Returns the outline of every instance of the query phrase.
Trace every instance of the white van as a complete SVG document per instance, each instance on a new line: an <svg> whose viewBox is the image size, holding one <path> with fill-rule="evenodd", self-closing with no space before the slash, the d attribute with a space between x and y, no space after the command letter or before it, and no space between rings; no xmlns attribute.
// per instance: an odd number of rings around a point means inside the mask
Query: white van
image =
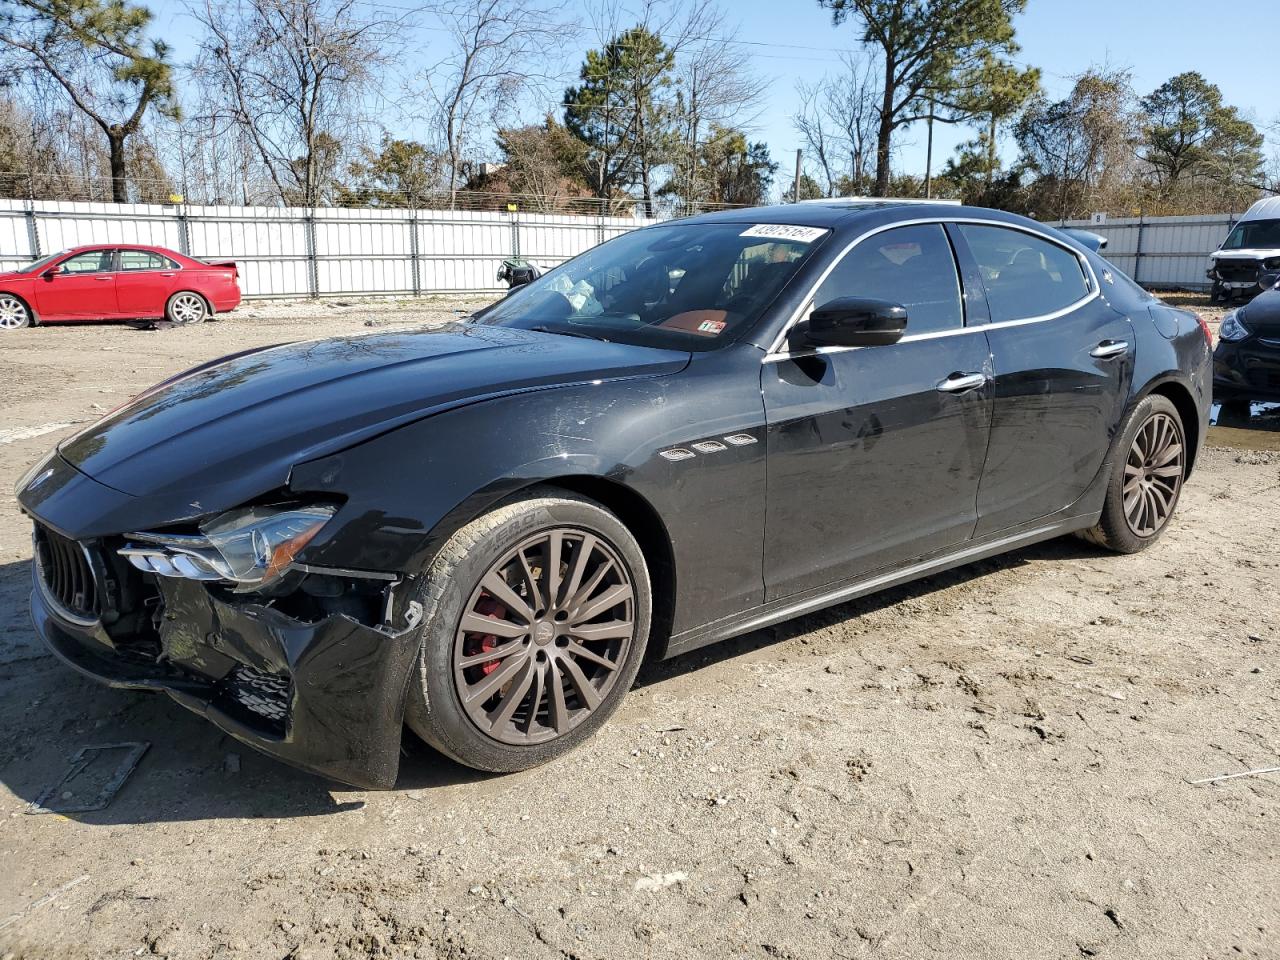
<svg viewBox="0 0 1280 960"><path fill-rule="evenodd" d="M1235 225L1218 250L1211 254L1207 276L1213 283L1211 297L1213 302L1226 301L1240 297L1250 297L1280 283L1280 196L1255 202Z"/></svg>

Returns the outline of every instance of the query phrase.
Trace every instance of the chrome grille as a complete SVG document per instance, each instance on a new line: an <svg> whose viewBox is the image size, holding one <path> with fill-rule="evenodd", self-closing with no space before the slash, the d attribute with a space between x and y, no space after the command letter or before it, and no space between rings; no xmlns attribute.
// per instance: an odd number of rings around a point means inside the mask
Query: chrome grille
<svg viewBox="0 0 1280 960"><path fill-rule="evenodd" d="M52 530L37 524L34 531L34 552L37 572L50 600L54 602L62 613L71 615L74 619L95 621L101 616L101 604L96 575L85 547L79 542L66 538Z"/></svg>

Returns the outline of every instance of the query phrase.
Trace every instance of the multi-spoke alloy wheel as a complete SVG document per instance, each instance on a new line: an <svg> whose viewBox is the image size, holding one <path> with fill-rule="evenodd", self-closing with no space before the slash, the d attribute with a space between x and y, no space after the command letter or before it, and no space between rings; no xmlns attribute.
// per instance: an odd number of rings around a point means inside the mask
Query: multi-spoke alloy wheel
<svg viewBox="0 0 1280 960"><path fill-rule="evenodd" d="M1125 466L1123 493L1124 513L1130 529L1138 537L1151 537L1166 523L1176 502L1184 472L1184 445L1180 426L1170 414L1160 412L1151 416L1140 428L1131 445Z"/></svg>
<svg viewBox="0 0 1280 960"><path fill-rule="evenodd" d="M558 528L528 538L492 565L472 595L456 633L453 655L456 688L468 717L484 734L510 744L538 743L565 734L598 707L615 684L635 633L633 582L612 546L584 529Z"/></svg>
<svg viewBox="0 0 1280 960"><path fill-rule="evenodd" d="M174 295L169 302L167 313L170 320L177 324L190 324L202 322L206 316L207 310L204 300L197 294L189 292L183 292Z"/></svg>
<svg viewBox="0 0 1280 960"><path fill-rule="evenodd" d="M414 596L423 609L415 676L409 684L404 720L413 731L443 753L467 765L490 771L514 771L536 766L570 751L606 722L630 689L646 650L654 610L647 559L631 530L601 503L563 489L543 485L529 489L464 525L441 547L418 580Z"/></svg>
<svg viewBox="0 0 1280 960"><path fill-rule="evenodd" d="M1167 526L1174 511L1194 452L1194 441L1188 444L1185 422L1174 403L1167 396L1152 394L1137 402L1120 425L1114 448L1105 496L1097 524L1078 533L1092 543L1122 553L1133 553L1144 549L1156 540Z"/></svg>
<svg viewBox="0 0 1280 960"><path fill-rule="evenodd" d="M22 328L28 326L30 322L30 316L24 304L15 297L7 295L0 295L0 330L9 330Z"/></svg>

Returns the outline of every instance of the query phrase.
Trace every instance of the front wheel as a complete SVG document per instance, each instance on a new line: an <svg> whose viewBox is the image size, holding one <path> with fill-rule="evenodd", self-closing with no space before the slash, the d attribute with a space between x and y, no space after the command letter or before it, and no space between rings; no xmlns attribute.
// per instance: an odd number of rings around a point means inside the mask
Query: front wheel
<svg viewBox="0 0 1280 960"><path fill-rule="evenodd" d="M192 292L180 292L171 296L166 306L165 315L170 322L180 325L196 324L204 321L209 313L207 305L201 296Z"/></svg>
<svg viewBox="0 0 1280 960"><path fill-rule="evenodd" d="M9 295L0 295L0 330L13 330L27 327L31 325L31 314L25 304L17 298Z"/></svg>
<svg viewBox="0 0 1280 960"><path fill-rule="evenodd" d="M559 489L537 488L483 515L457 532L430 564L419 595L424 609L417 674L410 684L405 722L423 739L457 761L478 769L497 772L523 770L564 754L592 735L620 705L643 659L652 615L651 586L643 554L629 530L599 503Z"/></svg>
<svg viewBox="0 0 1280 960"><path fill-rule="evenodd" d="M1133 409L1124 422L1105 502L1098 524L1081 534L1095 544L1122 553L1134 553L1146 548L1159 537L1168 524L1178 501L1188 462L1188 453L1182 421L1173 403L1162 395L1152 395L1145 398Z"/></svg>

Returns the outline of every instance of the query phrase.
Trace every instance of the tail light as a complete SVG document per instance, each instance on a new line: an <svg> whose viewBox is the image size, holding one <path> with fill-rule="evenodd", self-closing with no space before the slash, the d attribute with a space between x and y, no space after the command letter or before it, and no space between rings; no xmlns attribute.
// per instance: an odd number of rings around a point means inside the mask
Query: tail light
<svg viewBox="0 0 1280 960"><path fill-rule="evenodd" d="M1212 332L1203 316L1197 313L1195 316L1198 324L1205 338L1207 344L1211 349L1213 345L1213 337Z"/></svg>

